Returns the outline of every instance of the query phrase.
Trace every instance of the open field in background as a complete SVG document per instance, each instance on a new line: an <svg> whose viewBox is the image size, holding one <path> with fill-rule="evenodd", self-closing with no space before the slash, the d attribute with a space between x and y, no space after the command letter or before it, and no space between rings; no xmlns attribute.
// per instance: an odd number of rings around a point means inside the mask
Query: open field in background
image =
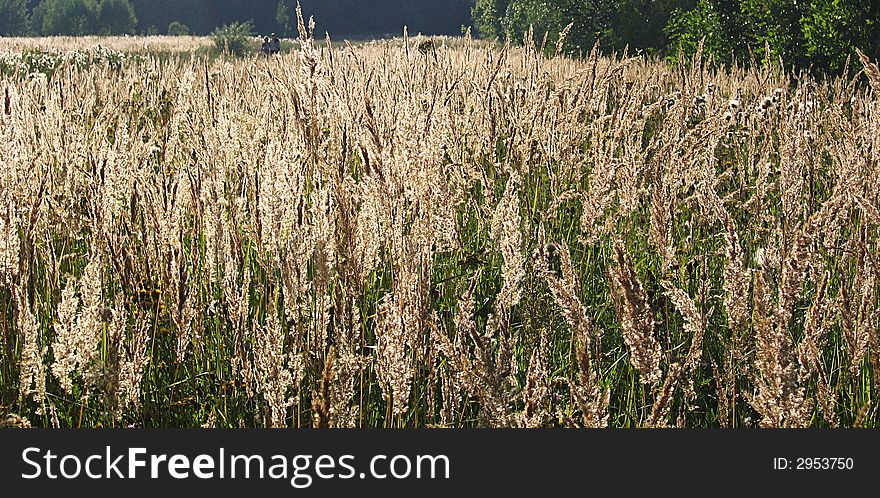
<svg viewBox="0 0 880 498"><path fill-rule="evenodd" d="M0 37L0 51L49 50L71 51L76 50L87 50L99 45L115 51L134 53L165 52L176 53L190 52L203 48L211 47L214 41L209 37L181 36L85 36L79 37L56 36L52 37Z"/></svg>
<svg viewBox="0 0 880 498"><path fill-rule="evenodd" d="M53 37L0 37L0 74L42 72L50 75L61 63L83 67L95 63L108 64L116 66L130 58L151 57L161 60L176 58L206 58L210 61L227 53L222 43L209 36L202 37L188 36L88 36L78 37L57 36ZM369 39L331 39L326 33L315 44L320 53L331 48L340 49L365 46L382 47L404 47L405 37L396 37ZM420 43L427 47L462 48L465 37L438 36L424 37L417 33L412 39L417 41L414 46L417 50ZM244 49L241 57L255 57L259 55L263 38L269 33L257 36L247 36L243 38ZM299 38L283 38L281 42L281 52L286 53L302 50ZM470 47L498 46L493 42L479 40L469 40Z"/></svg>
<svg viewBox="0 0 880 498"><path fill-rule="evenodd" d="M880 71L864 59L867 75L818 81L794 78L764 61L732 69L715 68L699 57L677 66L619 55L575 60L528 49L475 45L465 38L456 48L415 38L398 43L326 48L306 38L297 51L273 58L133 58L117 64L63 65L48 76L13 71L0 77L0 413L9 425L57 426L582 427L876 427L880 378L877 294L880 161ZM146 40L134 38L115 50L137 50Z"/></svg>

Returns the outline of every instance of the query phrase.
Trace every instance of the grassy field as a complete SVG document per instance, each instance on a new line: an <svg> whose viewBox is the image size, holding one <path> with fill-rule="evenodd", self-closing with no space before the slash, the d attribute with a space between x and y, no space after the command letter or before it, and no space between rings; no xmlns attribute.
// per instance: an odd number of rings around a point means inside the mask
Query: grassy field
<svg viewBox="0 0 880 498"><path fill-rule="evenodd" d="M0 37L0 51L53 50L71 51L76 50L87 50L99 45L106 47L112 50L130 53L146 53L165 52L186 53L209 47L213 45L212 39L207 37L177 36L85 36L76 37L56 36L54 37Z"/></svg>
<svg viewBox="0 0 880 498"><path fill-rule="evenodd" d="M181 39L128 39L101 54L51 63L9 62L0 73L0 411L5 425L65 427L484 427L875 427L880 390L877 265L880 218L880 71L865 58L856 76L812 80L761 60L744 67L720 68L700 57L676 65L623 54L573 59L545 50L415 38L353 46L325 45L306 36L292 52L275 57L151 56L150 42L175 52ZM72 40L58 49L87 51L96 40ZM8 61L31 42L3 42ZM187 52L211 42L186 39Z"/></svg>

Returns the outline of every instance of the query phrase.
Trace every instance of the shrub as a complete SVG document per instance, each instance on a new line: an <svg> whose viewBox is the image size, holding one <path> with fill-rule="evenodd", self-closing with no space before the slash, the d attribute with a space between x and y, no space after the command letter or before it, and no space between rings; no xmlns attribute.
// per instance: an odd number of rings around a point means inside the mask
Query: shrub
<svg viewBox="0 0 880 498"><path fill-rule="evenodd" d="M188 36L190 33L189 28L184 24L178 21L174 21L169 24L167 32L168 36Z"/></svg>
<svg viewBox="0 0 880 498"><path fill-rule="evenodd" d="M228 25L225 24L221 27L212 32L211 36L215 44L216 49L222 53L240 56L245 54L250 51L249 39L253 36L253 26L251 21L243 23L235 22Z"/></svg>

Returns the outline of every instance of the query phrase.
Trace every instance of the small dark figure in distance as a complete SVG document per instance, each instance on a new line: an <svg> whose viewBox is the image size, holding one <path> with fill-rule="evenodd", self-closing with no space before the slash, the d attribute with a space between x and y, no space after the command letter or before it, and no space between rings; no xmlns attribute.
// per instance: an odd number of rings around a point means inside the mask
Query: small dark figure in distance
<svg viewBox="0 0 880 498"><path fill-rule="evenodd" d="M278 37L272 32L272 38L270 42L269 48L270 54L274 55L279 53L281 49L281 43Z"/></svg>
<svg viewBox="0 0 880 498"><path fill-rule="evenodd" d="M271 44L269 38L270 37L264 37L261 47L261 53L266 56L270 55Z"/></svg>

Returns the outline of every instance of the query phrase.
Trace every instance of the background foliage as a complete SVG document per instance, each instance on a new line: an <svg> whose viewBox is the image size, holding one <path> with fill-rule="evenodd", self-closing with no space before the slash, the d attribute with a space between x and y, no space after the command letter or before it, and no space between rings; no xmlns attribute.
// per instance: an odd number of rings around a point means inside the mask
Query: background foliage
<svg viewBox="0 0 880 498"><path fill-rule="evenodd" d="M750 56L778 58L795 67L838 71L858 47L870 55L876 55L880 42L880 2L853 0L669 0L565 0L558 2L542 0L477 0L474 10L474 24L485 37L508 36L521 42L530 25L535 27L537 41L547 32L553 41L568 23L573 23L565 43L570 52L586 52L598 40L607 51L627 47L676 57L681 49L686 56L695 53L701 40L705 39L704 53L723 61L744 60ZM771 54L763 53L768 45Z"/></svg>

